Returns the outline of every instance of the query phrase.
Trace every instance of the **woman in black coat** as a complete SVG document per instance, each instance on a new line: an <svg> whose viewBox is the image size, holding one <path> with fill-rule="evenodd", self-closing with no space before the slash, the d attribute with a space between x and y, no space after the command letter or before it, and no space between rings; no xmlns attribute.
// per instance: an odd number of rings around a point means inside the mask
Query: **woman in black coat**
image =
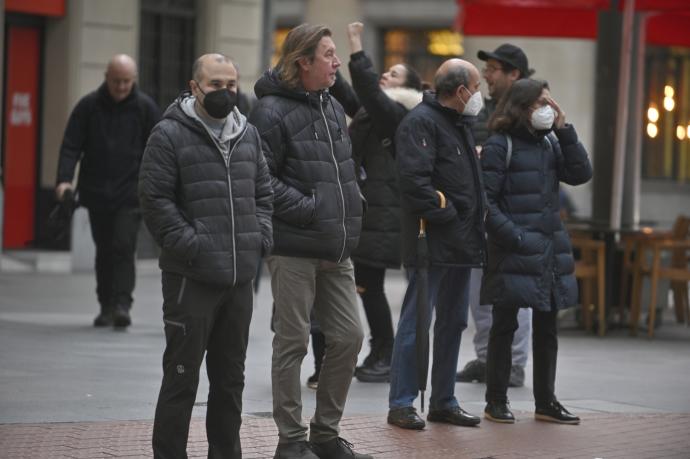
<svg viewBox="0 0 690 459"><path fill-rule="evenodd" d="M546 81L525 79L515 82L500 102L490 121L490 130L495 132L484 145L482 156L483 176L489 207L486 223L489 244L488 265L482 283L481 304L493 304L493 319L487 355L487 381L485 417L491 421L511 423L515 420L508 406L507 391L511 367L511 346L514 332L518 328L517 315L519 308L531 307L533 311L533 340L535 417L539 420L571 424L579 424L579 418L571 414L557 401L554 388L557 354L557 310L576 305L577 290L571 244L559 215L559 182L580 186L592 177L592 169L588 156L573 127L565 122L565 114L551 96Z"/></svg>
<svg viewBox="0 0 690 459"><path fill-rule="evenodd" d="M395 64L381 76L375 71L371 61L362 49L361 35L364 27L360 22L348 25L351 54L349 65L352 82L352 89L339 77L331 92L341 103L352 120L349 129L361 190L367 202L359 244L352 254L357 288L363 304L371 332L371 352L354 374L359 380L366 382L385 382L389 380L390 364L394 336L390 309L384 290L385 269L390 268L399 269L401 263L400 246L400 213L399 192L393 139L398 125L411 108L422 102L421 80L416 71L406 64Z"/></svg>

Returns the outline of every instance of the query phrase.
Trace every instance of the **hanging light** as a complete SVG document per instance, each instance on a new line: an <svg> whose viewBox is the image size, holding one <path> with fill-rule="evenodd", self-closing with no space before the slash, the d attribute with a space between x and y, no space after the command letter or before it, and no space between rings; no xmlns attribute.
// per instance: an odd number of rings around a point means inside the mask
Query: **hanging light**
<svg viewBox="0 0 690 459"><path fill-rule="evenodd" d="M658 133L658 129L655 123L648 123L647 126L647 134L650 138L654 138L656 137Z"/></svg>
<svg viewBox="0 0 690 459"><path fill-rule="evenodd" d="M686 136L686 129L684 126L678 125L676 129L676 135L679 140L684 140Z"/></svg>
<svg viewBox="0 0 690 459"><path fill-rule="evenodd" d="M668 85L667 84L664 88L664 93L665 97L673 98L674 96L674 90L672 86Z"/></svg>
<svg viewBox="0 0 690 459"><path fill-rule="evenodd" d="M659 112L657 107L655 103L650 103L650 105L647 111L647 116L649 121L653 123L657 122L659 118Z"/></svg>
<svg viewBox="0 0 690 459"><path fill-rule="evenodd" d="M664 101L663 100L664 109L669 112L673 110L675 106L675 103L672 97L665 96Z"/></svg>

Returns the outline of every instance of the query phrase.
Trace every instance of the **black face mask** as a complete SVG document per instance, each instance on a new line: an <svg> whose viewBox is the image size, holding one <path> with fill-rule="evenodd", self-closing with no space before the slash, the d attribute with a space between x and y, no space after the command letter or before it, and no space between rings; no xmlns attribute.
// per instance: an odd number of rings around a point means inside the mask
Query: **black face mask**
<svg viewBox="0 0 690 459"><path fill-rule="evenodd" d="M237 94L225 88L223 88L206 93L202 89L197 81L198 88L205 97L202 104L207 113L212 117L218 119L224 119L234 109L237 103Z"/></svg>

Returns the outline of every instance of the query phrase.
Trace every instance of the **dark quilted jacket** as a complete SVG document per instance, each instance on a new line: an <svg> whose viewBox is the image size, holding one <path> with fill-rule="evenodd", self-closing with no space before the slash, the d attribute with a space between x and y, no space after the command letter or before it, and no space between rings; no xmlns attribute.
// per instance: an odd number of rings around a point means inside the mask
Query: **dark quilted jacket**
<svg viewBox="0 0 690 459"><path fill-rule="evenodd" d="M574 275L574 264L570 241L560 218L559 207L559 182L575 185L583 184L591 178L592 170L587 153L570 124L554 131L559 141L551 144L544 134L533 134L523 127L510 132L512 143L512 156L507 170L506 165L507 141L503 133L493 134L484 145L482 153L482 165L489 209L486 225L489 240L488 267L484 274L481 295L481 304L492 304L496 307L531 307L541 310L550 310L552 305L559 309L577 304L577 284Z"/></svg>
<svg viewBox="0 0 690 459"><path fill-rule="evenodd" d="M272 244L271 215L273 198L268 171L261 149L261 141L256 129L248 123L231 148L228 168L222 155L200 122L189 117L182 111L180 98L169 107L162 120L153 130L145 150L139 181L139 195L145 223L162 249L159 262L161 270L174 272L207 283L230 286L249 281L255 276L260 255L269 251Z"/></svg>
<svg viewBox="0 0 690 459"><path fill-rule="evenodd" d="M285 88L272 71L267 71L256 84L255 90L258 100L249 119L257 127L264 142L264 148L275 196L273 217L274 251L275 255L316 258L333 261L341 261L347 258L358 243L362 217L362 202L355 176L355 170L344 112L340 104L325 91L311 93Z"/></svg>
<svg viewBox="0 0 690 459"><path fill-rule="evenodd" d="M360 243L351 256L356 262L382 268L399 268L401 263L400 213L400 192L398 182L394 138L396 129L409 110L421 102L422 94L416 90L402 87L385 90L379 86L379 74L374 71L371 60L364 52L352 53L349 65L353 88L357 96L353 104L345 91L347 84L340 77L330 92L339 100L352 118L349 129L360 186L367 203L367 210L364 216Z"/></svg>
<svg viewBox="0 0 690 459"><path fill-rule="evenodd" d="M420 218L427 220L427 239L431 265L458 267L475 267L485 265L486 247L483 220L485 211L480 168L470 130L469 119L438 103L434 93L425 92L422 103L410 111L398 128L395 139L403 212L402 234L403 240L403 264L416 266L416 250ZM447 200L447 207L441 209L437 190L442 192Z"/></svg>

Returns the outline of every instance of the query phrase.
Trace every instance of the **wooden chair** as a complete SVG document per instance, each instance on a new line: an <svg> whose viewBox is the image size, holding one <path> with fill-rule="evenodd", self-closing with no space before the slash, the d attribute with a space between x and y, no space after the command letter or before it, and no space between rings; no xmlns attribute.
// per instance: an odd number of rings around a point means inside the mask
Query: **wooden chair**
<svg viewBox="0 0 690 459"><path fill-rule="evenodd" d="M640 314L642 285L644 276L649 276L651 281L650 291L648 337L652 338L654 334L654 325L656 317L657 292L659 279L667 279L671 281L671 286L673 290L677 321L688 324L690 313L688 305L688 282L690 282L690 217L680 216L675 221L672 231L667 237L658 237L641 240L638 245L638 251L634 266L633 286L630 325L632 334L636 334ZM670 262L668 266L662 266L661 259L664 253L670 254ZM651 265L648 261L648 254L651 254Z"/></svg>
<svg viewBox="0 0 690 459"><path fill-rule="evenodd" d="M604 336L606 332L605 287L605 241L588 239L583 235L577 235L572 237L571 241L573 249L579 249L580 257L575 263L575 277L582 282L580 295L585 326L586 330L592 331L593 325L592 313L596 308L598 319L598 336ZM596 290L596 305L593 297Z"/></svg>

